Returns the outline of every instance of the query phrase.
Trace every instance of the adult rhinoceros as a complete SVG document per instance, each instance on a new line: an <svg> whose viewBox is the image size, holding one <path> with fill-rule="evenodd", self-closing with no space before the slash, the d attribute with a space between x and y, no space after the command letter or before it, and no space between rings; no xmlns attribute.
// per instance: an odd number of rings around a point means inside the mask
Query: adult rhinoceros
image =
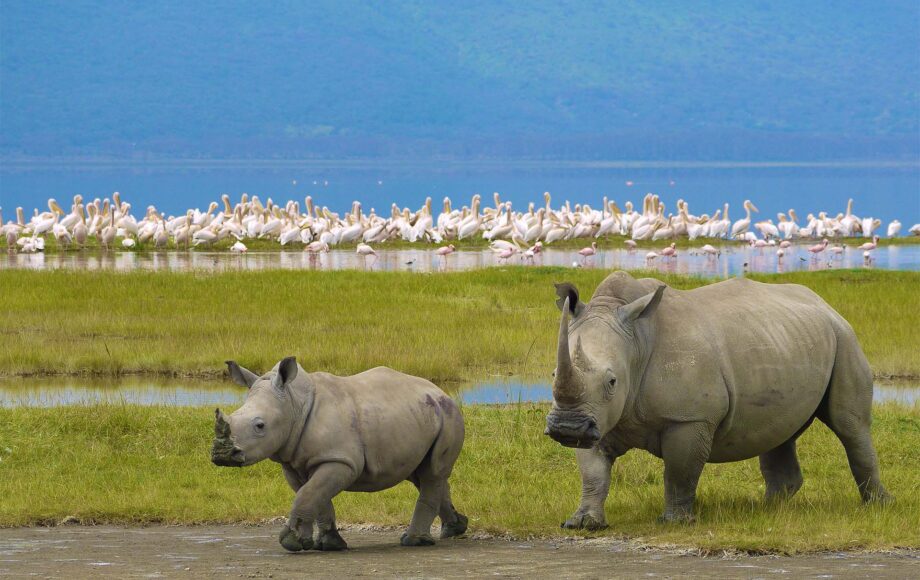
<svg viewBox="0 0 920 580"><path fill-rule="evenodd" d="M409 479L420 491L408 531L400 539L405 546L432 545L430 530L434 517L441 517L441 539L464 534L469 520L452 506L448 479L464 442L463 418L455 402L433 383L382 366L350 377L305 372L293 357L287 357L261 377L231 361L226 362L233 381L249 389L244 405L228 417L217 409L212 461L219 466L242 467L268 458L281 464L286 481L296 493L287 525L283 527L278 541L290 552L316 548L327 552L347 548L337 530L332 498L342 491L379 491ZM318 539L313 541L315 523Z"/></svg>
<svg viewBox="0 0 920 580"><path fill-rule="evenodd" d="M745 460L759 455L768 498L793 495L801 486L802 477L796 455L796 439L816 417L829 426L844 445L862 500L883 500L889 497L880 481L877 458L870 435L873 382L870 368L850 325L817 295L803 286L766 284L738 278L687 291L677 291L654 279L636 279L624 272L615 272L603 281L588 304L580 303L578 291L571 283L555 285L562 312L553 392L554 404L547 418L546 434L567 447L575 447L582 480L581 506L562 526L569 528L597 528L606 526L604 510L614 459L632 448L644 449L664 460L665 506L662 521L692 520L696 486L705 463Z"/></svg>

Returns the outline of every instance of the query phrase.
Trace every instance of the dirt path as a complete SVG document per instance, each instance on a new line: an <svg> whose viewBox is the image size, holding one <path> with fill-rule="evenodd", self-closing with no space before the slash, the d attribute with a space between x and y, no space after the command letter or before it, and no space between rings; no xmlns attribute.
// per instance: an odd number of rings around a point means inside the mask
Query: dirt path
<svg viewBox="0 0 920 580"><path fill-rule="evenodd" d="M244 577L248 578L327 577L343 578L358 577L442 578L495 576L536 578L543 577L570 578L653 577L763 578L781 575L798 578L920 578L920 552L889 554L833 553L791 557L748 556L727 558L701 557L672 552L640 549L628 543L612 540L554 540L522 541L499 539L462 539L445 541L432 548L400 548L397 531L342 530L351 549L343 553L285 553L276 540L278 525L253 526L160 526L123 528L115 526L0 529L0 576L72 578L97 577L140 578Z"/></svg>

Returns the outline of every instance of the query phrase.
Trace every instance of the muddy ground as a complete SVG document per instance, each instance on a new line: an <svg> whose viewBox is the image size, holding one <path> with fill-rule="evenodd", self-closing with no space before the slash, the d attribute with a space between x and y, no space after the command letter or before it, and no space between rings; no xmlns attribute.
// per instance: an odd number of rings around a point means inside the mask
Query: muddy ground
<svg viewBox="0 0 920 580"><path fill-rule="evenodd" d="M65 578L104 577L131 578L216 578L363 577L438 578L474 577L579 578L644 577L770 578L784 575L791 578L920 578L920 550L887 554L869 553L826 553L791 557L726 555L702 557L677 550L646 549L634 543L608 539L513 540L497 538L471 538L448 540L428 548L405 548L398 545L399 530L349 528L342 531L351 549L338 553L306 552L289 555L277 544L278 523L255 526L153 526L149 527L81 526L0 529L0 576Z"/></svg>

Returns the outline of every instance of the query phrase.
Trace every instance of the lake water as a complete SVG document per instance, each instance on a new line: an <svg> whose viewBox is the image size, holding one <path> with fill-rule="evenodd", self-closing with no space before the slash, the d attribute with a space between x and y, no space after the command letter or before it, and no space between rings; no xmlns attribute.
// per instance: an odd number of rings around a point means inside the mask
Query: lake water
<svg viewBox="0 0 920 580"><path fill-rule="evenodd" d="M920 245L886 246L873 251L870 263L864 260L862 252L851 246L839 255L831 255L828 251L819 259L814 259L806 249L807 244L790 247L782 259L777 258L775 248L756 249L745 246L723 246L721 256L707 256L694 249L679 251L676 257L647 260L648 249L631 252L620 249L599 251L597 255L582 262L576 250L547 249L532 261L525 261L519 256L502 262L492 251L458 251L444 258L424 249L386 250L384 246L377 246L378 257L365 258L349 250L335 250L325 254L312 254L301 251L263 252L238 255L227 252L177 251L141 253L134 252L43 254L14 254L0 253L0 269L16 268L41 270L54 269L102 270L203 271L262 270L270 269L408 271L420 272L455 271L510 265L536 265L571 267L576 263L581 267L608 269L633 269L644 268L670 273L728 277L747 271L765 273L822 270L832 268L869 268L899 270L920 270Z"/></svg>
<svg viewBox="0 0 920 580"><path fill-rule="evenodd" d="M229 382L189 381L137 379L128 377L117 381L59 378L0 379L0 407L44 407L79 404L108 403L179 406L221 406L232 407L240 404L244 400L245 390ZM544 402L552 400L550 383L509 380L492 381L447 385L444 389L461 399L464 404L496 404L526 402ZM875 384L874 398L876 402L895 401L908 404L920 402L920 384L913 382L887 382Z"/></svg>
<svg viewBox="0 0 920 580"><path fill-rule="evenodd" d="M224 192L236 199L243 191L282 202L311 195L317 203L340 212L348 209L352 200L362 201L364 208L388 213L391 202L417 209L429 195L437 202L449 195L457 208L468 203L472 194L481 193L488 204L495 190L521 210L531 201L543 205L542 192L551 191L556 206L566 199L599 207L605 194L622 206L628 199L641 206L641 197L648 192L660 193L670 212L679 198L687 200L693 213L711 213L728 201L733 219L740 219L743 199L752 199L761 211L759 217L776 219L776 212L795 208L803 220L808 212L844 213L848 197L855 198L855 215L877 217L886 224L897 217L904 225L903 231L920 221L920 165L915 160L899 164L841 164L737 163L547 162L540 161L452 163L368 162L346 160L315 162L258 161L246 162L199 161L180 164L100 164L39 165L5 162L0 167L0 203L8 220L16 206L46 209L46 200L51 197L68 202L77 192L90 199L120 191L138 214L151 203L167 213L177 214L193 207L204 208Z"/></svg>

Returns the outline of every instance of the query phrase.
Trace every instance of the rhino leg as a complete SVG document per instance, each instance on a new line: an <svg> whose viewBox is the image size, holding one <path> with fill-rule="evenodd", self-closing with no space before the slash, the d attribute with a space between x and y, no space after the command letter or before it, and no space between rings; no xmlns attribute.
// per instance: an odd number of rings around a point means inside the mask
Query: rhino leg
<svg viewBox="0 0 920 580"><path fill-rule="evenodd" d="M321 464L316 469L307 482L297 491L290 514L288 524L283 529L279 540L283 547L290 551L308 550L313 547L313 533L314 523L325 515L328 519L328 511L332 498L351 484L356 476L352 468L342 463L335 462Z"/></svg>
<svg viewBox="0 0 920 580"><path fill-rule="evenodd" d="M706 462L709 458L714 430L713 426L700 422L677 424L661 433L661 451L665 466L664 480L665 488L665 508L659 522L690 522L694 520L693 509L698 481Z"/></svg>
<svg viewBox="0 0 920 580"><path fill-rule="evenodd" d="M792 438L770 451L760 456L760 468L766 484L766 501L792 497L801 487L803 479L796 452L796 438Z"/></svg>
<svg viewBox="0 0 920 580"><path fill-rule="evenodd" d="M335 513L333 504L330 500L327 504L317 516L316 523L318 534L318 539L314 546L315 549L323 551L339 551L347 549L347 544L338 531L335 524Z"/></svg>
<svg viewBox="0 0 920 580"><path fill-rule="evenodd" d="M439 516L441 520L441 529L440 538L443 539L462 535L466 532L468 525L468 518L464 515L458 512L454 507L451 500L450 493L449 482L445 482L445 489L439 510Z"/></svg>
<svg viewBox="0 0 920 580"><path fill-rule="evenodd" d="M446 487L446 480L441 478L420 476L418 484L419 494L408 531L402 535L400 542L403 546L423 546L434 545L435 542L430 533L430 529L434 519L438 515Z"/></svg>
<svg viewBox="0 0 920 580"><path fill-rule="evenodd" d="M825 398L818 410L817 417L834 432L845 448L850 468L863 502L873 501L886 502L893 499L881 483L877 456L871 436L871 413L873 386L871 370L851 330L838 334L838 346L835 364Z"/></svg>
<svg viewBox="0 0 920 580"><path fill-rule="evenodd" d="M442 529L446 524L449 535L458 535L466 531L466 518L454 510L450 497L448 480L455 462L460 453L463 442L463 423L459 413L455 413L452 420L444 422L442 429L422 463L409 479L419 489L419 495L408 531L402 535L400 542L404 546L422 546L431 545L435 543L429 532L435 516L442 515Z"/></svg>
<svg viewBox="0 0 920 580"><path fill-rule="evenodd" d="M609 492L611 480L611 470L615 459L615 455L610 454L599 448L595 447L590 449L576 449L576 457L582 481L582 493L580 506L573 515L562 524L561 528L572 529L582 529L595 530L607 528L604 505Z"/></svg>

